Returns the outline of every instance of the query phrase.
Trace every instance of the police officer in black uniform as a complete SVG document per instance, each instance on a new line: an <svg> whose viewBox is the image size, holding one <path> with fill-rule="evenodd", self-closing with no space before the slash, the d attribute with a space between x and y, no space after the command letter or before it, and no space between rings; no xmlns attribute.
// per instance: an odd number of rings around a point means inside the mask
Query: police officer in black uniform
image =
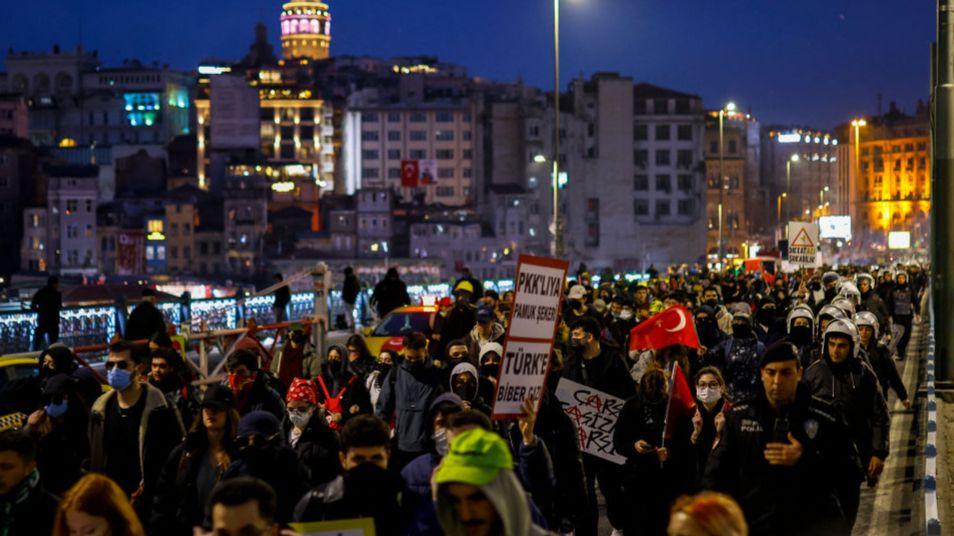
<svg viewBox="0 0 954 536"><path fill-rule="evenodd" d="M822 358L814 362L805 372L805 380L814 396L825 399L840 411L849 428L850 433L866 471L854 482L846 481L840 486L839 495L848 520L853 527L859 504L860 485L866 475L869 486L873 486L878 480L889 452L889 430L890 420L886 403L878 378L863 354L856 326L851 321L839 319L831 322L825 331L822 347Z"/></svg>
<svg viewBox="0 0 954 536"><path fill-rule="evenodd" d="M860 465L845 425L834 407L822 400L812 397L807 386L801 383L802 371L797 348L787 341L780 341L766 350L760 364L761 388L755 398L735 404L729 413L722 437L710 456L703 482L704 487L729 493L738 501L744 512L752 535L848 535L850 531L838 500L838 481L860 474Z"/></svg>

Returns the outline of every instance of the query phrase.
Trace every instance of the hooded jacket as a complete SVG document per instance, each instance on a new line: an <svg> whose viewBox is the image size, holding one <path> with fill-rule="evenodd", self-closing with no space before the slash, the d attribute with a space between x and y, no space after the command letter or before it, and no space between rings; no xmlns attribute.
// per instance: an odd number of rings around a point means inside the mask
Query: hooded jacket
<svg viewBox="0 0 954 536"><path fill-rule="evenodd" d="M375 415L389 422L393 414L395 421L394 433L398 449L405 452L424 452L426 444L426 431L428 427L426 421L427 412L433 399L443 391L440 371L426 364L415 365L405 361L394 367L382 383L382 388L375 409Z"/></svg>
<svg viewBox="0 0 954 536"><path fill-rule="evenodd" d="M407 524L407 510L404 497L405 493L404 483L398 475L371 464L362 464L357 467L323 485L304 494L294 509L293 519L298 522L309 522L361 518L374 518L377 535L386 536L402 534Z"/></svg>
<svg viewBox="0 0 954 536"><path fill-rule="evenodd" d="M810 386L813 395L827 401L840 410L843 414L862 460L866 462L872 455L884 460L889 455L889 435L890 419L884 396L877 376L863 356L851 354L847 360L837 364L832 362L826 348L821 359L817 360L805 371L803 381Z"/></svg>
<svg viewBox="0 0 954 536"><path fill-rule="evenodd" d="M488 339L482 339L479 332L479 325L474 325L465 339L466 344L468 348L468 355L472 360L479 356L482 344L489 342L503 343L506 330L499 322L491 322L491 333Z"/></svg>
<svg viewBox="0 0 954 536"><path fill-rule="evenodd" d="M527 497L515 473L511 470L500 470L495 479L488 484L480 488L492 504L503 522L504 536L540 536L553 534L532 523L531 513ZM437 502L437 515L446 536L468 536L466 531L458 518L454 507L443 493L438 493Z"/></svg>

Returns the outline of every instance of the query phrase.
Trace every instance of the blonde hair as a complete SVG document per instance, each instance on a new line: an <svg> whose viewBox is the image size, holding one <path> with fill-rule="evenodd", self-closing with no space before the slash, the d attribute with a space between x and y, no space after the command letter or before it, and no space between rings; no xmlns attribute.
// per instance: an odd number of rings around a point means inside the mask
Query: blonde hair
<svg viewBox="0 0 954 536"><path fill-rule="evenodd" d="M102 474L92 473L84 476L66 493L61 501L54 521L53 536L69 536L70 532L66 519L67 512L78 511L89 515L106 519L110 527L112 536L145 536L145 531L130 502L121 488L112 480Z"/></svg>
<svg viewBox="0 0 954 536"><path fill-rule="evenodd" d="M703 492L696 495L688 496L683 496L676 500L671 509L671 517L680 514L687 516L705 536L748 536L748 527L741 509L735 501L727 495L715 492Z"/></svg>

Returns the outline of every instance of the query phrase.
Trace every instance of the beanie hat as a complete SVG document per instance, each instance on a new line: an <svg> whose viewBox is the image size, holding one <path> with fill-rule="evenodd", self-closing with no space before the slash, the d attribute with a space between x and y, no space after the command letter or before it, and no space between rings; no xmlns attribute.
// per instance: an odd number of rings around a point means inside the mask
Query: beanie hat
<svg viewBox="0 0 954 536"><path fill-rule="evenodd" d="M286 404L295 401L302 401L307 402L312 405L317 405L317 390L313 381L301 378L294 378L288 390L286 397Z"/></svg>
<svg viewBox="0 0 954 536"><path fill-rule="evenodd" d="M502 438L493 432L478 428L463 433L456 437L450 446L450 450L443 460L435 476L436 484L442 484L452 482L462 483L482 487L492 482L502 470L513 470L513 459L509 448Z"/></svg>
<svg viewBox="0 0 954 536"><path fill-rule="evenodd" d="M503 355L503 347L499 343L493 342L489 342L481 345L479 354L478 359L478 363L482 363L484 356L488 353L492 352L497 354L502 357Z"/></svg>
<svg viewBox="0 0 954 536"><path fill-rule="evenodd" d="M241 437L256 434L267 437L273 436L279 433L281 426L277 418L272 414L266 411L260 410L250 412L240 419L237 429L236 437Z"/></svg>

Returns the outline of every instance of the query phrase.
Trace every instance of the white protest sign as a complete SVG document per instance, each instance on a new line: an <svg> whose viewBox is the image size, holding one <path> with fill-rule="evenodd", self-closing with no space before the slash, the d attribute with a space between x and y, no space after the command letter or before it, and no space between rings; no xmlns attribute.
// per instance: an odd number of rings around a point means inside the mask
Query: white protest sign
<svg viewBox="0 0 954 536"><path fill-rule="evenodd" d="M788 261L796 265L804 267L816 267L820 266L819 257L819 229L818 224L802 222L790 222L788 228Z"/></svg>
<svg viewBox="0 0 954 536"><path fill-rule="evenodd" d="M550 361L550 354L557 326L568 263L564 261L521 255L518 261L513 308L506 336L492 415L495 420L519 417L522 412L521 406L527 398L534 398L538 408Z"/></svg>
<svg viewBox="0 0 954 536"><path fill-rule="evenodd" d="M585 452L621 465L627 458L616 453L613 441L614 431L624 400L561 377L556 390L556 396L560 401L564 411L573 421L576 427L581 450Z"/></svg>

